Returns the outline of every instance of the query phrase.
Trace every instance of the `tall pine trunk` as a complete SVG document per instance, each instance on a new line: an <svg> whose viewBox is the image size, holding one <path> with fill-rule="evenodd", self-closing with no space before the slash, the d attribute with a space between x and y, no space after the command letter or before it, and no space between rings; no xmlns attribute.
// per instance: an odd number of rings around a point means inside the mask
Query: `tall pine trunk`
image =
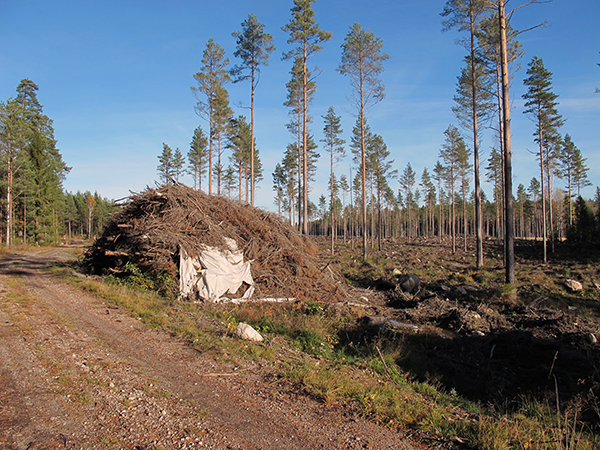
<svg viewBox="0 0 600 450"><path fill-rule="evenodd" d="M499 10L500 33L501 47L502 81L502 87L504 130L504 136L505 152L504 157L505 179L505 241L506 249L505 280L507 284L515 284L514 232L512 182L511 141L510 129L511 129L508 68L506 23L505 8L505 0L499 0L498 6Z"/></svg>

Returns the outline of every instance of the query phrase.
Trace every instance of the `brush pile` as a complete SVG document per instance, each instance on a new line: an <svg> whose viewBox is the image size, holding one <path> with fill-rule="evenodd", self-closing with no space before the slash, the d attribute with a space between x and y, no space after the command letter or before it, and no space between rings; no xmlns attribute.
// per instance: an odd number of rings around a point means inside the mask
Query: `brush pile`
<svg viewBox="0 0 600 450"><path fill-rule="evenodd" d="M88 250L83 263L88 272L103 275L127 276L133 268L145 274L165 274L177 281L180 249L184 250L190 257L195 257L208 247L227 249L226 238L235 240L246 260L250 260L256 290L255 297L293 297L299 300L313 300L328 303L344 299L343 287L334 278L333 273L319 266L317 255L318 248L276 215L248 205L241 205L223 197L211 196L182 185L167 185L156 189L148 188L141 193L132 195L126 205L114 216L101 235Z"/></svg>

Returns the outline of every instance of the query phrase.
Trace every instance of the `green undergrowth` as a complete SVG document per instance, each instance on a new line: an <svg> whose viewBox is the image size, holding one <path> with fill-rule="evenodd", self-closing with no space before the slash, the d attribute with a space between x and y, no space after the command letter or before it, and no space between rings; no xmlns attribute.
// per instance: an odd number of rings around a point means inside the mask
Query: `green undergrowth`
<svg viewBox="0 0 600 450"><path fill-rule="evenodd" d="M417 430L426 442L445 442L449 448L490 449L600 449L600 439L595 435L585 433L574 412L558 413L549 404L533 399L524 400L520 409L509 411L497 406L492 408L470 402L452 390L448 391L433 380L424 381L405 368L410 357L401 335L365 337L355 325L360 312L350 309L334 311L317 302L284 304L204 304L184 303L162 297L153 291L130 286L110 280L88 279L72 276L69 270L58 271L80 288L126 309L149 326L162 327L200 351L212 353L216 358L251 364L258 363L283 382L293 383L295 388L328 405L339 403L379 423L395 428ZM256 344L238 340L233 336L239 322L249 323L265 337L265 342Z"/></svg>

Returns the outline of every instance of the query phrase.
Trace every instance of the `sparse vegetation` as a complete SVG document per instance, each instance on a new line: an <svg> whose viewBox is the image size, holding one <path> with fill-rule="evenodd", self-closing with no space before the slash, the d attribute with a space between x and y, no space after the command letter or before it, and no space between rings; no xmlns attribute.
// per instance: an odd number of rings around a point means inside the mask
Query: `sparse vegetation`
<svg viewBox="0 0 600 450"><path fill-rule="evenodd" d="M446 353L449 359L454 357L451 348L460 345L481 346L486 340L463 337L452 341L441 337L434 328L417 333L383 330L374 334L357 325L365 309L342 304L332 305L318 298L302 303L201 304L173 302L147 290L143 291L107 280L71 278L78 285L130 310L132 314L151 326L162 326L200 350L214 352L216 358L254 361L266 366L279 383L302 391L327 404L341 403L378 422L401 428L419 430L425 438L466 448L483 449L513 448L518 449L591 449L600 446L596 431L599 410L593 388L588 396L575 394L568 378L558 374L559 366L553 362L542 368L551 381L549 391L525 391L502 402L496 396L465 392L464 386L451 384L456 378L445 376L439 371L454 367L455 362L433 361L431 356ZM454 260L441 259L435 246L427 255L414 241L408 250L376 254L365 264L354 260L345 246L339 245L341 253L331 260L331 265L349 277L357 287L376 289L381 278L391 279L391 270L401 267L405 273L422 266L421 278L428 288L441 286L446 279L460 286L481 285L486 291L471 293L475 301L498 302L499 307L493 314L518 320L523 308L559 305L574 313L574 319L598 321L598 291L591 287L582 293L567 293L562 287L566 274L592 280L599 277L597 266L559 258L547 266L544 271L535 270L522 253L518 268L519 284L504 288L501 268L489 260L481 273L472 269L473 254L458 251ZM267 338L264 344L251 344L235 339L233 334L239 321L251 324ZM497 373L487 381L490 389L511 389L505 374ZM586 383L599 383L593 374ZM479 386L475 380L463 380L467 383ZM454 301L458 308L463 301L458 298ZM565 304L576 305L574 310L566 308ZM492 297L479 300L478 294Z"/></svg>

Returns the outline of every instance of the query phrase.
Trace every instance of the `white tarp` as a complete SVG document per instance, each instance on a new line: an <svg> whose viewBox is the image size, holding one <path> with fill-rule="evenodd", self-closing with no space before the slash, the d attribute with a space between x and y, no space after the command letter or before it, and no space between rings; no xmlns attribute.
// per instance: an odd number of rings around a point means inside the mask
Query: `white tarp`
<svg viewBox="0 0 600 450"><path fill-rule="evenodd" d="M184 249L180 248L180 265L179 269L180 281L180 294L185 297L197 292L200 298L210 301L219 301L221 297L228 293L235 294L244 282L249 286L242 298L250 298L254 291L254 283L250 268L250 261L244 262L243 252L238 249L235 240L225 238L229 249L224 251L216 248L208 247L202 251L198 258L192 258L188 256Z"/></svg>

